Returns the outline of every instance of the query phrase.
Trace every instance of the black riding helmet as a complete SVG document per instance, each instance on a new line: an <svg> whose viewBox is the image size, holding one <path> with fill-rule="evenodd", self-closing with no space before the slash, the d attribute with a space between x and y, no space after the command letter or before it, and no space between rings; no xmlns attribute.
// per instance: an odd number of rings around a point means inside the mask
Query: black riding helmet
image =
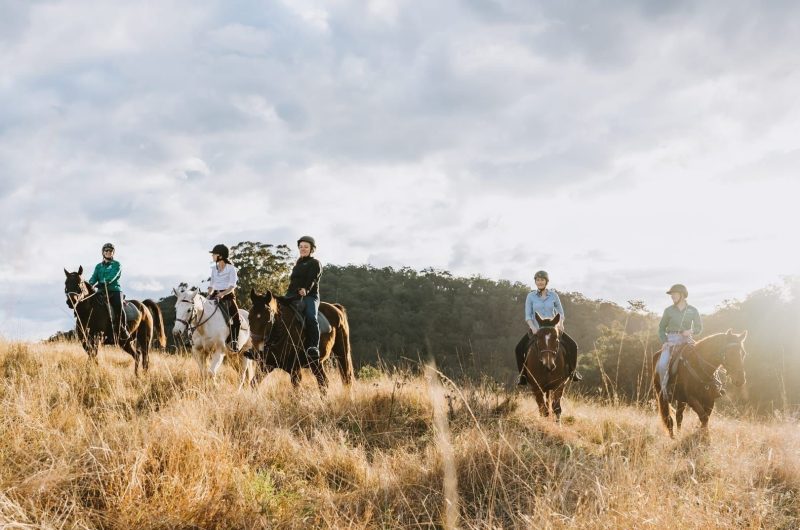
<svg viewBox="0 0 800 530"><path fill-rule="evenodd" d="M217 254L224 260L228 260L229 256L229 251L228 247L223 244L217 244L208 252L213 254Z"/></svg>
<svg viewBox="0 0 800 530"><path fill-rule="evenodd" d="M305 235L300 237L297 241L297 243L298 247L301 242L306 242L310 244L312 248L312 250L316 250L316 246L315 239L311 236Z"/></svg>
<svg viewBox="0 0 800 530"><path fill-rule="evenodd" d="M110 250L114 251L115 249L114 245L112 243L108 242L109 243L105 243L102 247L102 251Z"/></svg>

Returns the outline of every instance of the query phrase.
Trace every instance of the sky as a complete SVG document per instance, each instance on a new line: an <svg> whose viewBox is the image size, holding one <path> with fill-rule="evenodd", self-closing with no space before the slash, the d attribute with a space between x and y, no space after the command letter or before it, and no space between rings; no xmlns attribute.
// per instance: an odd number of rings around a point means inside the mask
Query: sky
<svg viewBox="0 0 800 530"><path fill-rule="evenodd" d="M63 296L63 270L91 269L99 260L102 243L114 242L123 270L122 288L130 298L162 298L180 281L195 283L208 276L210 247L247 240L291 244L302 234L315 235L322 263L445 269L457 274L531 283L535 270L547 269L554 289L618 302L641 298L656 313L670 303L665 291L674 282L688 284L691 302L706 314L722 303L800 273L797 228L800 224L800 3L784 2L421 0L152 1L126 2L0 0L0 336L34 340L74 326Z"/></svg>

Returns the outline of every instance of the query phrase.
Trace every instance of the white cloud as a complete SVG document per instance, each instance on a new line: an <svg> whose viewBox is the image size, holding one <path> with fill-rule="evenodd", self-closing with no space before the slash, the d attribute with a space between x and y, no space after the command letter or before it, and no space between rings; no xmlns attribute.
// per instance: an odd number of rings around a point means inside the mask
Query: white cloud
<svg viewBox="0 0 800 530"><path fill-rule="evenodd" d="M450 268L455 272L530 282L533 270L548 267L558 288L619 301L643 297L653 308L662 305L664 285L683 279L703 310L800 270L800 258L793 245L800 214L794 203L800 188L794 169L800 147L798 93L796 5L630 3L603 7L541 2L314 2L173 2L106 6L87 0L17 4L0 28L0 243L0 290L13 309L8 318L54 323L62 318L61 268L93 267L103 241L115 241L124 268L123 286L138 295L154 296L183 280L196 283L207 276L210 245L247 239L289 244L303 232L318 236L321 256L327 262ZM50 313L26 302L37 284L39 300Z"/></svg>

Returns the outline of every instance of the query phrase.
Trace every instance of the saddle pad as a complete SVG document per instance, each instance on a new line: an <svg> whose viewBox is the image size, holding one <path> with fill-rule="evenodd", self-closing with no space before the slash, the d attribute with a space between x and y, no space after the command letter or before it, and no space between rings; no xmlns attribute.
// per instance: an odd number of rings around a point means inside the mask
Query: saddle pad
<svg viewBox="0 0 800 530"><path fill-rule="evenodd" d="M683 353L688 353L690 350L688 348L692 346L691 344L679 344L672 346L670 356L669 373L671 377L676 375L681 359L685 357Z"/></svg>
<svg viewBox="0 0 800 530"><path fill-rule="evenodd" d="M125 301L123 305L123 308L127 322L137 321L140 317L140 313L137 307L132 303Z"/></svg>
<svg viewBox="0 0 800 530"><path fill-rule="evenodd" d="M294 300L288 304L293 311L297 320L301 326L305 327L305 318L303 312L304 306L302 301ZM331 327L330 323L323 313L318 311L317 314L320 334L327 334L331 332Z"/></svg>
<svg viewBox="0 0 800 530"><path fill-rule="evenodd" d="M322 334L327 334L331 332L331 327L330 323L323 313L318 312L318 320L320 332Z"/></svg>

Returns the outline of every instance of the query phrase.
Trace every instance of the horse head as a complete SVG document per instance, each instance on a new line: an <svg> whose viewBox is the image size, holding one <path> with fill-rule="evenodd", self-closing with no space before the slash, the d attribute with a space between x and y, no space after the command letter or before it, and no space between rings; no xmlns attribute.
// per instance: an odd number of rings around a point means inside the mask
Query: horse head
<svg viewBox="0 0 800 530"><path fill-rule="evenodd" d="M739 387L743 386L746 382L746 375L744 369L744 360L746 353L743 343L747 335L747 330L739 334L733 333L730 328L725 334L726 342L721 355L721 362L729 374L734 384Z"/></svg>
<svg viewBox="0 0 800 530"><path fill-rule="evenodd" d="M546 369L551 372L555 370L557 365L557 361L560 344L560 338L561 332L557 325L560 321L562 315L558 314L553 318L549 319L544 319L536 312L535 317L539 327L531 344L531 348L535 348L539 355L539 359Z"/></svg>
<svg viewBox="0 0 800 530"><path fill-rule="evenodd" d="M248 316L248 321L250 326L251 340L255 351L261 351L274 323L278 310L277 300L268 289L264 295L260 295L251 287L250 298L253 304Z"/></svg>
<svg viewBox="0 0 800 530"><path fill-rule="evenodd" d="M191 322L195 320L198 312L202 306L198 304L198 290L195 288L189 289L187 284L181 283L177 289L173 287L173 293L176 297L175 310L175 322L173 328L173 336L179 336L188 330Z"/></svg>
<svg viewBox="0 0 800 530"><path fill-rule="evenodd" d="M82 266L79 266L78 272L70 272L65 269L64 270L66 278L65 283L65 293L67 300L67 305L71 308L75 308L89 293L89 289L82 276L83 272Z"/></svg>

